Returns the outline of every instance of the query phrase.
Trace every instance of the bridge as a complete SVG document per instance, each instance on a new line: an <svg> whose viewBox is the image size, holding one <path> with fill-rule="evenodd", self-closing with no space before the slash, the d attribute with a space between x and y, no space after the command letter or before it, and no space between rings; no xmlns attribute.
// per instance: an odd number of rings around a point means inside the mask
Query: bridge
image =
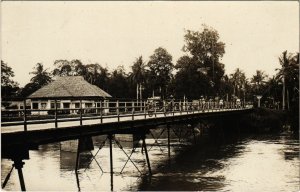
<svg viewBox="0 0 300 192"><path fill-rule="evenodd" d="M145 152L149 173L151 175L151 168L145 139L147 134L151 133L151 129L155 129L159 126L165 125L168 133L168 154L170 157L170 125L183 123L193 125L202 120L217 121L221 122L229 118L230 120L237 119L241 116L252 111L252 107L244 105L245 103L239 104L232 102L221 102L199 100L189 101L177 101L173 100L157 102L141 101L101 100L92 107L83 107L82 102L88 100L95 101L95 98L64 98L65 99L76 99L81 104L77 107L59 108L57 102L63 98L53 98L55 102L54 108L34 109L27 109L26 104L26 99L22 101L23 105L23 109L8 109L2 110L1 134L2 138L2 158L7 158L14 161L14 166L18 171L21 188L22 192L26 190L22 170L24 164L23 159L29 159L29 150L37 150L39 145L70 140L78 139L77 159L75 169L78 170L78 159L83 141L93 136L102 135L108 135L110 150L110 171L113 175L112 152L112 142L118 142L114 136L116 134L132 134L138 136L139 140L142 140L142 148ZM4 183L9 179L9 175Z"/></svg>

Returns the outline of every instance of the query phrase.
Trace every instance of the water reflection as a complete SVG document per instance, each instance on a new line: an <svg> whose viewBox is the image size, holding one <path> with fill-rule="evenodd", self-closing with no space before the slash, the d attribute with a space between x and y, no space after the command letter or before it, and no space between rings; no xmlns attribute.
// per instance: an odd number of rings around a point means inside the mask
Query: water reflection
<svg viewBox="0 0 300 192"><path fill-rule="evenodd" d="M101 146L106 137L94 137L95 150L85 152L80 154L78 172L74 172L77 152L62 150L60 143L40 146L39 150L30 152L30 160L25 161L24 174L27 190L50 191L75 191L79 190L90 191L128 190L132 191L141 190L167 190L171 191L186 190L221 191L299 191L299 143L297 138L290 137L287 133L277 135L250 135L232 139L226 135L224 140L213 139L204 135L199 138L196 145L192 145L191 142L183 142L174 137L171 141L171 164L168 165L167 139L163 136L156 144L154 139L147 138L150 160L153 173L152 177L142 176L148 172L146 160L141 148L137 148L132 155L131 159L143 175L141 175L130 161L124 166L128 158L118 146L114 145L113 153L114 175L110 176L109 150L108 145ZM17 173L14 169L5 190L20 190ZM12 162L3 158L1 165L1 182L3 183L6 175L10 170ZM125 142L120 142L126 154L131 154L132 150ZM95 155L97 161L93 160L93 155ZM123 173L119 174L123 168ZM99 164L103 170L99 168Z"/></svg>

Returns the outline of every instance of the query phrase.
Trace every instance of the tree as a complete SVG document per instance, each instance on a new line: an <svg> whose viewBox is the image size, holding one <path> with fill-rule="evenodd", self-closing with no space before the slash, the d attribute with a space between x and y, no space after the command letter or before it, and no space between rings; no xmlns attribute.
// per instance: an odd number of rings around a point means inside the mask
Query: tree
<svg viewBox="0 0 300 192"><path fill-rule="evenodd" d="M168 53L166 49L160 47L155 50L153 55L151 55L148 64L149 70L147 75L149 79L148 80L153 91L157 92L159 91L162 98L165 98L167 93L167 87L170 82L172 78L172 71L174 67L172 61L172 56Z"/></svg>
<svg viewBox="0 0 300 192"><path fill-rule="evenodd" d="M99 85L104 86L100 84L99 83L98 81L100 77L101 69L102 67L97 63L93 64L88 64L84 66L84 69L81 65L82 69L82 72L84 72L83 74L85 79L90 83L98 86Z"/></svg>
<svg viewBox="0 0 300 192"><path fill-rule="evenodd" d="M54 62L54 66L56 67L52 72L53 75L56 76L68 76L72 75L72 69L71 62L67 60L57 60Z"/></svg>
<svg viewBox="0 0 300 192"><path fill-rule="evenodd" d="M203 29L201 32L197 31L187 30L184 37L185 43L183 50L191 55L191 61L193 61L193 65L197 66L198 70L204 72L209 77L208 80L211 85L210 87L206 87L212 94L216 94L216 91L219 90L221 78L223 77L225 71L224 68L224 64L220 63L220 60L223 56L225 52L225 44L219 40L219 36L218 32L214 29L203 25Z"/></svg>
<svg viewBox="0 0 300 192"><path fill-rule="evenodd" d="M35 75L31 78L30 83L26 84L24 88L21 91L21 96L26 97L28 96L37 90L46 85L50 82L52 81L52 79L49 72L48 73L46 68L45 70L43 64L39 63L37 63L35 69L34 67L34 71L29 73Z"/></svg>
<svg viewBox="0 0 300 192"><path fill-rule="evenodd" d="M118 66L118 68L113 71L109 80L109 92L113 97L120 98L129 98L130 96L129 88L129 84L127 80L127 74L126 74L123 66Z"/></svg>
<svg viewBox="0 0 300 192"><path fill-rule="evenodd" d="M48 73L46 68L45 70L43 64L39 63L37 63L35 68L34 69L35 71L29 73L35 75L31 78L31 82L33 82L37 84L41 87L48 84L48 83L52 81L52 79L49 72Z"/></svg>
<svg viewBox="0 0 300 192"><path fill-rule="evenodd" d="M145 75L146 73L145 68L145 64L141 55L139 58L137 58L133 65L131 67L132 71L129 75L129 77L132 83L135 84L136 84L136 90L137 90L136 94L138 95L136 97L138 100L139 96L141 100L142 96L142 83L145 83ZM139 93L140 91L140 95Z"/></svg>
<svg viewBox="0 0 300 192"><path fill-rule="evenodd" d="M285 50L279 58L279 62L281 66L281 68L279 69L275 69L279 71L277 74L276 79L281 80L282 82L283 87L282 92L282 109L285 110L286 104L286 100L289 108L289 97L292 92L295 92L295 88L299 88L299 53L294 56L290 53L288 54ZM298 93L299 95L299 91L298 89Z"/></svg>
<svg viewBox="0 0 300 192"><path fill-rule="evenodd" d="M11 79L13 76L14 78L14 73L11 67L8 66L5 62L1 60L1 96L4 97L10 97L14 96L17 90L19 89L18 85L19 84Z"/></svg>
<svg viewBox="0 0 300 192"><path fill-rule="evenodd" d="M201 95L208 95L208 89L205 88L210 86L208 77L207 77L205 73L207 71L201 71L198 67L194 62L192 58L186 55L179 58L175 67L178 71L175 76L175 96L178 98L183 98L184 96L190 99L199 99Z"/></svg>
<svg viewBox="0 0 300 192"><path fill-rule="evenodd" d="M236 96L241 97L241 91L245 91L244 89L247 82L247 80L244 72L242 71L238 68L233 72L235 73L231 74L230 75L230 81L232 82L233 88L233 95Z"/></svg>
<svg viewBox="0 0 300 192"><path fill-rule="evenodd" d="M259 95L263 94L263 90L264 86L266 83L266 78L268 77L264 72L260 70L256 70L256 74L254 75L253 76L250 81L251 81L252 84L254 89L253 90L255 94Z"/></svg>

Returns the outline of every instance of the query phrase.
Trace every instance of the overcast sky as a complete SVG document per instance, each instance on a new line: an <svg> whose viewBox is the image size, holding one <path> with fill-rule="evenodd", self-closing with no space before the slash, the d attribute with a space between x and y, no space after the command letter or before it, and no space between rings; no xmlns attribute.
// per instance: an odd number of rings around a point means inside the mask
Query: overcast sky
<svg viewBox="0 0 300 192"><path fill-rule="evenodd" d="M299 5L297 1L279 2L254 1L250 2L210 2L206 1L200 2L193 1L189 2L153 2L149 1L143 2L99 2L95 1L87 2L17 2L7 1L1 3L1 32L2 58L15 72L15 80L22 86L29 82L31 77L29 73L38 62L43 63L46 68L53 69L53 62L58 59L80 59L84 64L97 62L103 66L108 66L111 71L119 65L123 65L127 71L138 56L142 55L146 62L156 48L163 46L173 57L174 65L178 58L183 55L182 48L184 44L184 29L201 30L201 25L205 24L214 28L219 32L220 40L226 44L225 53L222 61L225 65L225 74L230 74L237 68L243 69L249 79L257 69L265 71L269 75L275 74L275 68L279 68L278 57L285 50L295 53L299 51Z"/></svg>

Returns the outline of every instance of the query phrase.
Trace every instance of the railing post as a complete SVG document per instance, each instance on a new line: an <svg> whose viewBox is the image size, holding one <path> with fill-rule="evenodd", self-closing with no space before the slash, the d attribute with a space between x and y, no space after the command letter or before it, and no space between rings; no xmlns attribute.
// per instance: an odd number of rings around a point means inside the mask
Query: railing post
<svg viewBox="0 0 300 192"><path fill-rule="evenodd" d="M166 117L166 103L164 99L163 104L164 117L165 115Z"/></svg>
<svg viewBox="0 0 300 192"><path fill-rule="evenodd" d="M134 120L134 116L135 108L134 101L132 101L132 120Z"/></svg>
<svg viewBox="0 0 300 192"><path fill-rule="evenodd" d="M120 114L119 107L119 100L117 100L116 105L117 110L117 114L118 122L120 121L120 116L119 112Z"/></svg>
<svg viewBox="0 0 300 192"><path fill-rule="evenodd" d="M58 126L57 117L57 102L56 98L54 103L55 107L55 128L59 127Z"/></svg>
<svg viewBox="0 0 300 192"><path fill-rule="evenodd" d="M103 123L103 119L102 114L103 116L102 112L103 113L102 111L103 109L102 105L102 101L100 101L100 122Z"/></svg>
<svg viewBox="0 0 300 192"><path fill-rule="evenodd" d="M182 103L180 99L179 103L179 107L180 115L182 114Z"/></svg>
<svg viewBox="0 0 300 192"><path fill-rule="evenodd" d="M188 115L189 111L189 105L188 101L186 102L185 103L185 109Z"/></svg>
<svg viewBox="0 0 300 192"><path fill-rule="evenodd" d="M82 99L80 99L80 125L82 125Z"/></svg>
<svg viewBox="0 0 300 192"><path fill-rule="evenodd" d="M154 115L156 119L157 115L157 113L156 115L157 111L156 102L154 102Z"/></svg>
<svg viewBox="0 0 300 192"><path fill-rule="evenodd" d="M23 118L24 120L24 131L27 131L27 120L26 107L26 100L25 98L23 102L24 108L23 106L24 114Z"/></svg>
<svg viewBox="0 0 300 192"><path fill-rule="evenodd" d="M210 108L210 101L207 102L208 108L208 112Z"/></svg>
<svg viewBox="0 0 300 192"><path fill-rule="evenodd" d="M172 103L171 102L172 108L172 114L174 117L174 111L176 103L175 101L171 101Z"/></svg>
<svg viewBox="0 0 300 192"><path fill-rule="evenodd" d="M146 120L146 101L143 102L144 106L144 114Z"/></svg>
<svg viewBox="0 0 300 192"><path fill-rule="evenodd" d="M193 115L195 111L193 102L191 102L192 110Z"/></svg>
<svg viewBox="0 0 300 192"><path fill-rule="evenodd" d="M127 102L125 100L124 105L124 109L125 111L123 112L127 113Z"/></svg>

